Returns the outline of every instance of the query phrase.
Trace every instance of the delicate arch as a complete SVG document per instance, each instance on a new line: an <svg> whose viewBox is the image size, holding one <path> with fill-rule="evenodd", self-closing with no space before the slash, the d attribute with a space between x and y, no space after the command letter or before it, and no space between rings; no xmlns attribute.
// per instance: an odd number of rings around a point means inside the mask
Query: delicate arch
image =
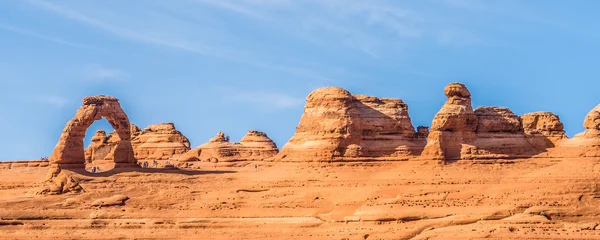
<svg viewBox="0 0 600 240"><path fill-rule="evenodd" d="M83 106L78 109L74 118L69 121L63 130L60 138L50 158L50 162L62 168L85 168L84 144L83 140L87 129L94 121L105 117L115 130L120 139L115 148L111 150L106 159L115 161L115 167L130 167L137 166L137 160L135 159L133 149L131 144L130 123L128 118L115 97L99 95L99 96L84 97L83 102Z"/></svg>

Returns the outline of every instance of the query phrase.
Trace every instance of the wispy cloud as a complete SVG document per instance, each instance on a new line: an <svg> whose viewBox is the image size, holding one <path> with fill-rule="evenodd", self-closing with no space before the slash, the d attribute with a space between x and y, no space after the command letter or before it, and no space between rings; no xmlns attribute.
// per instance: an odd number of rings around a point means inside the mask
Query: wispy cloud
<svg viewBox="0 0 600 240"><path fill-rule="evenodd" d="M297 65L290 65L279 62L266 61L259 58L260 54L255 52L246 52L247 46L242 45L240 48L232 48L232 46L221 46L206 44L203 43L203 39L207 37L200 32L192 37L187 37L176 34L168 29L152 28L146 31L131 28L127 28L126 24L120 24L119 26L68 8L42 0L26 0L32 5L54 13L71 20L103 30L118 37L132 41L174 49L187 52L245 64L252 66L284 72L317 80L332 80L324 74L312 69L306 69ZM257 15L252 11L246 9L232 1L195 0L202 3L215 4L228 10L251 15ZM268 4L280 2L276 0L246 0L245 3L260 4ZM189 30L183 32L192 33L198 31L191 25ZM231 39L234 36L223 36ZM242 42L240 44L246 44Z"/></svg>
<svg viewBox="0 0 600 240"><path fill-rule="evenodd" d="M32 97L33 102L37 103L46 104L59 108L60 108L64 106L68 103L67 99L61 96L55 95L40 95L33 98Z"/></svg>
<svg viewBox="0 0 600 240"><path fill-rule="evenodd" d="M241 90L236 88L228 87L215 87L214 89L219 95L224 97L223 101L224 100L233 101L239 103L254 105L259 105L264 107L282 109L292 108L300 106L304 103L304 98L295 97L282 92L276 91L254 90Z"/></svg>
<svg viewBox="0 0 600 240"><path fill-rule="evenodd" d="M196 53L210 55L206 48L196 43L192 45L191 43L181 40L169 41L156 36L147 35L136 31L116 26L97 19L86 15L74 10L68 9L52 3L40 0L27 0L28 3L46 10L51 11L64 17L75 21L101 29L122 38L150 44L173 48Z"/></svg>
<svg viewBox="0 0 600 240"><path fill-rule="evenodd" d="M60 38L49 36L28 30L21 28L13 26L2 24L0 22L0 29L1 29L28 36L35 38L44 40L60 44L67 45L72 47L88 49L99 49L96 47L92 46L73 42L64 40Z"/></svg>
<svg viewBox="0 0 600 240"><path fill-rule="evenodd" d="M99 64L90 64L85 66L83 72L84 76L88 79L101 81L110 80L117 80L122 79L130 75L126 72L122 70L113 68L108 68L103 66Z"/></svg>

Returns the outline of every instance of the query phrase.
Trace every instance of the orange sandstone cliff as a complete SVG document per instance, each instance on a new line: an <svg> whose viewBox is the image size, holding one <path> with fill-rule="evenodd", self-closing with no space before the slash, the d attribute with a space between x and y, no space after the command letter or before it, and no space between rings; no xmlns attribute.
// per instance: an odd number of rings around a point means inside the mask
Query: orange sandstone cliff
<svg viewBox="0 0 600 240"><path fill-rule="evenodd" d="M353 95L345 89L334 87L326 87L315 90L307 97L304 111L294 135L285 145L275 159L279 161L326 161L349 160L390 159L406 159L410 157L419 155L425 144L425 138L416 132L411 122L408 112L408 106L401 99L379 98L362 95Z"/></svg>

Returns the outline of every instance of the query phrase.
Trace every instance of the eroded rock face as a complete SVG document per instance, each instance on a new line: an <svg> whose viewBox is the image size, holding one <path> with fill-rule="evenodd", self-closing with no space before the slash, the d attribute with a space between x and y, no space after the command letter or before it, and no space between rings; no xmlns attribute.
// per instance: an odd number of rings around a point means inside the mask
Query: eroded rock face
<svg viewBox="0 0 600 240"><path fill-rule="evenodd" d="M136 160L133 153L133 149L130 142L131 138L130 125L128 117L122 109L117 99L113 97L99 95L101 96L87 97L83 98L83 106L78 109L74 118L69 121L65 127L50 159L51 163L60 167L75 168L84 168L85 159L83 138L88 127L95 121L105 117L115 130L116 134L119 136L119 140L115 147L107 154L106 158L112 160L116 163L114 167L128 166L136 166Z"/></svg>
<svg viewBox="0 0 600 240"><path fill-rule="evenodd" d="M136 136L132 136L133 138L132 143L135 155L138 160L164 160L177 159L181 153L182 154L190 150L190 142L181 132L176 129L174 123L162 123L148 126Z"/></svg>
<svg viewBox="0 0 600 240"><path fill-rule="evenodd" d="M523 127L526 133L531 134L540 133L547 136L563 135L565 134L564 127L558 116L550 112L534 112L525 114L521 117L523 122Z"/></svg>
<svg viewBox="0 0 600 240"><path fill-rule="evenodd" d="M426 142L424 137L416 133L408 113L408 105L399 99L385 98L380 98L363 95L354 95L356 100L354 104L357 106L358 112L360 134L360 138L358 142L353 142L348 149L360 147L360 154L356 157L373 158L396 158L403 159L420 154ZM346 154L345 156L351 157Z"/></svg>
<svg viewBox="0 0 600 240"><path fill-rule="evenodd" d="M467 145L460 159L496 159L519 158L528 158L546 151L546 145L537 147L532 144L523 129L520 118L509 109L501 107L478 107L474 112L478 119L478 123L476 131L476 139Z"/></svg>
<svg viewBox="0 0 600 240"><path fill-rule="evenodd" d="M501 107L497 107L479 107L474 110L476 117L477 115L478 122L476 130L477 133L490 132L498 132L519 133L523 132L520 118L509 109Z"/></svg>
<svg viewBox="0 0 600 240"><path fill-rule="evenodd" d="M471 95L466 86L460 83L452 83L445 87L444 92L448 99L444 105L434 117L426 146L421 157L428 159L450 160L455 159L460 159L465 144L472 142L476 139L475 131L478 125L478 120L472 108L471 101Z"/></svg>
<svg viewBox="0 0 600 240"><path fill-rule="evenodd" d="M403 158L420 154L425 143L425 139L416 135L408 114L408 106L399 99L379 98L363 95L353 95L345 89L334 87L326 87L315 90L307 97L303 115L294 135L281 150L275 159L283 161L328 161L365 158Z"/></svg>
<svg viewBox="0 0 600 240"><path fill-rule="evenodd" d="M173 160L178 158L182 154L190 150L190 142L181 132L176 129L173 123L162 123L148 126L143 131L138 127L132 124L131 131L131 143L133 147L134 155L137 160ZM102 160L107 160L108 153L116 146L120 139L117 133L114 131L107 136L104 130L98 130L92 138L92 142L86 150L86 162Z"/></svg>
<svg viewBox="0 0 600 240"><path fill-rule="evenodd" d="M564 130L564 126L557 115L550 112L534 112L532 113L528 113L521 116L524 130L531 142L536 146L542 148L552 148L558 145L560 141L567 138Z"/></svg>
<svg viewBox="0 0 600 240"><path fill-rule="evenodd" d="M331 160L335 157L341 157L343 150L352 143L359 141L359 125L358 110L354 104L354 98L349 92L344 89L335 87L326 87L315 90L307 96L304 112L293 136L285 145L276 158L280 160L295 161Z"/></svg>
<svg viewBox="0 0 600 240"><path fill-rule="evenodd" d="M584 127L589 130L600 130L600 104L599 104L588 113L584 121Z"/></svg>
<svg viewBox="0 0 600 240"><path fill-rule="evenodd" d="M589 112L585 118L583 124L585 128L584 132L577 134L571 139L565 139L560 141L559 145L553 153L554 156L561 157L600 157L600 105L598 105Z"/></svg>
<svg viewBox="0 0 600 240"><path fill-rule="evenodd" d="M91 139L91 143L85 151L85 155L86 163L90 163L94 161L101 160L106 160L108 155L116 146L119 141L118 135L112 133L107 136L105 130L98 130Z"/></svg>
<svg viewBox="0 0 600 240"><path fill-rule="evenodd" d="M265 133L253 130L251 130L245 135L239 143L233 143L229 141L229 137L220 132L206 143L199 146L183 154L179 157L179 161L183 162L196 161L226 162L237 161L258 161L273 157L278 153L278 149L276 145Z"/></svg>

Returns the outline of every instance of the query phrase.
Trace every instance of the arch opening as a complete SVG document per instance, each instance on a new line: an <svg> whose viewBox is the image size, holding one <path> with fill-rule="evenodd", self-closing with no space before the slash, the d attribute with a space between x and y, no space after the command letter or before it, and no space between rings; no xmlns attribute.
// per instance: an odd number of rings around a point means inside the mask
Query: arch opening
<svg viewBox="0 0 600 240"><path fill-rule="evenodd" d="M137 161L134 156L133 149L130 140L130 123L128 118L116 98L107 96L99 95L101 96L87 97L83 99L83 106L78 109L74 118L67 122L65 127L49 161L60 168L86 168L86 155L84 145L84 140L87 130L96 120L100 120L104 117L115 131L114 145L109 149L105 149L106 153L104 157L104 161L110 161L115 168L120 167L137 167Z"/></svg>

